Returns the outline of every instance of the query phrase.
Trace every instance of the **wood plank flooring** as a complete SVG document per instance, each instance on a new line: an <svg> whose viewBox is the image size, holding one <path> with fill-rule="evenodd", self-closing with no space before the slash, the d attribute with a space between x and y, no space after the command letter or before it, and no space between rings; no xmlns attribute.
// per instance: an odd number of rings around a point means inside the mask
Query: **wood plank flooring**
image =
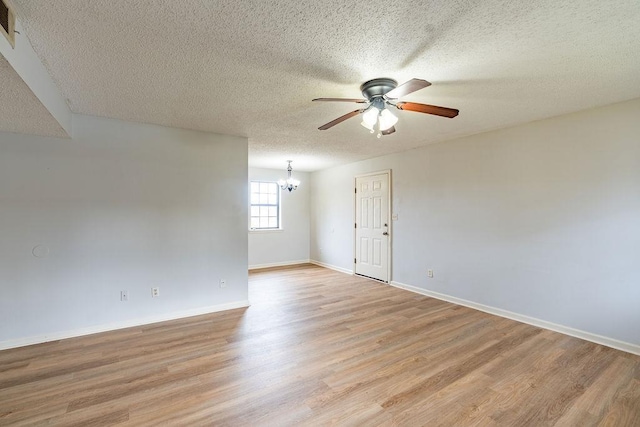
<svg viewBox="0 0 640 427"><path fill-rule="evenodd" d="M110 425L320 426L325 425L389 426L598 426L640 426L640 357L570 337L415 294L372 281L309 265L256 271L250 274L250 298L252 307L9 350L0 352L0 425L58 425L77 426Z"/></svg>

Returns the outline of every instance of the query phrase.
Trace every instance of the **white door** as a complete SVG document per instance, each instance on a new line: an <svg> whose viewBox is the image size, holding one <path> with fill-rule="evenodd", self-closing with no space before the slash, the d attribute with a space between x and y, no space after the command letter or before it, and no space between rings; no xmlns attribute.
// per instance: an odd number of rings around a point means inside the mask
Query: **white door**
<svg viewBox="0 0 640 427"><path fill-rule="evenodd" d="M356 177L356 183L355 196L356 200L355 215L355 273L361 275L387 282L389 281L389 246L390 242L389 231L389 172Z"/></svg>

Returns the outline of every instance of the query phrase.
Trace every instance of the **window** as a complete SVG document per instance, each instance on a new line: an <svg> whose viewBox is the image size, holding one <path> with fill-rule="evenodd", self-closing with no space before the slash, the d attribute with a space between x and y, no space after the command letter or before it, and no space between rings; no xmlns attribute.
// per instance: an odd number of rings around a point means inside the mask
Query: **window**
<svg viewBox="0 0 640 427"><path fill-rule="evenodd" d="M250 188L250 230L257 230L280 229L280 190L279 185L275 182L271 182L251 181Z"/></svg>

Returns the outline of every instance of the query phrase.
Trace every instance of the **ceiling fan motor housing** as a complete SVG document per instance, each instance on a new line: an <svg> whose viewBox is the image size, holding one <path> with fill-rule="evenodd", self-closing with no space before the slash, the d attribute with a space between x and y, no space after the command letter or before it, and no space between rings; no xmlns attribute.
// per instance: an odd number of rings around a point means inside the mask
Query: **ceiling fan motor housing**
<svg viewBox="0 0 640 427"><path fill-rule="evenodd" d="M363 95L366 99L371 100L372 98L381 97L398 86L397 81L389 78L377 78L366 82L361 85L360 89Z"/></svg>

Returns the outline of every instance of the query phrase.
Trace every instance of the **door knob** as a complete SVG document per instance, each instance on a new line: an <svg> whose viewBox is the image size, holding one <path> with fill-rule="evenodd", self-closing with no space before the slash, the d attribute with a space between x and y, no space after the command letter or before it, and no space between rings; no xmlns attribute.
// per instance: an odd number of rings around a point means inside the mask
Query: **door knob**
<svg viewBox="0 0 640 427"><path fill-rule="evenodd" d="M381 233L385 236L388 236L389 234L389 233L385 231L386 232Z"/></svg>

